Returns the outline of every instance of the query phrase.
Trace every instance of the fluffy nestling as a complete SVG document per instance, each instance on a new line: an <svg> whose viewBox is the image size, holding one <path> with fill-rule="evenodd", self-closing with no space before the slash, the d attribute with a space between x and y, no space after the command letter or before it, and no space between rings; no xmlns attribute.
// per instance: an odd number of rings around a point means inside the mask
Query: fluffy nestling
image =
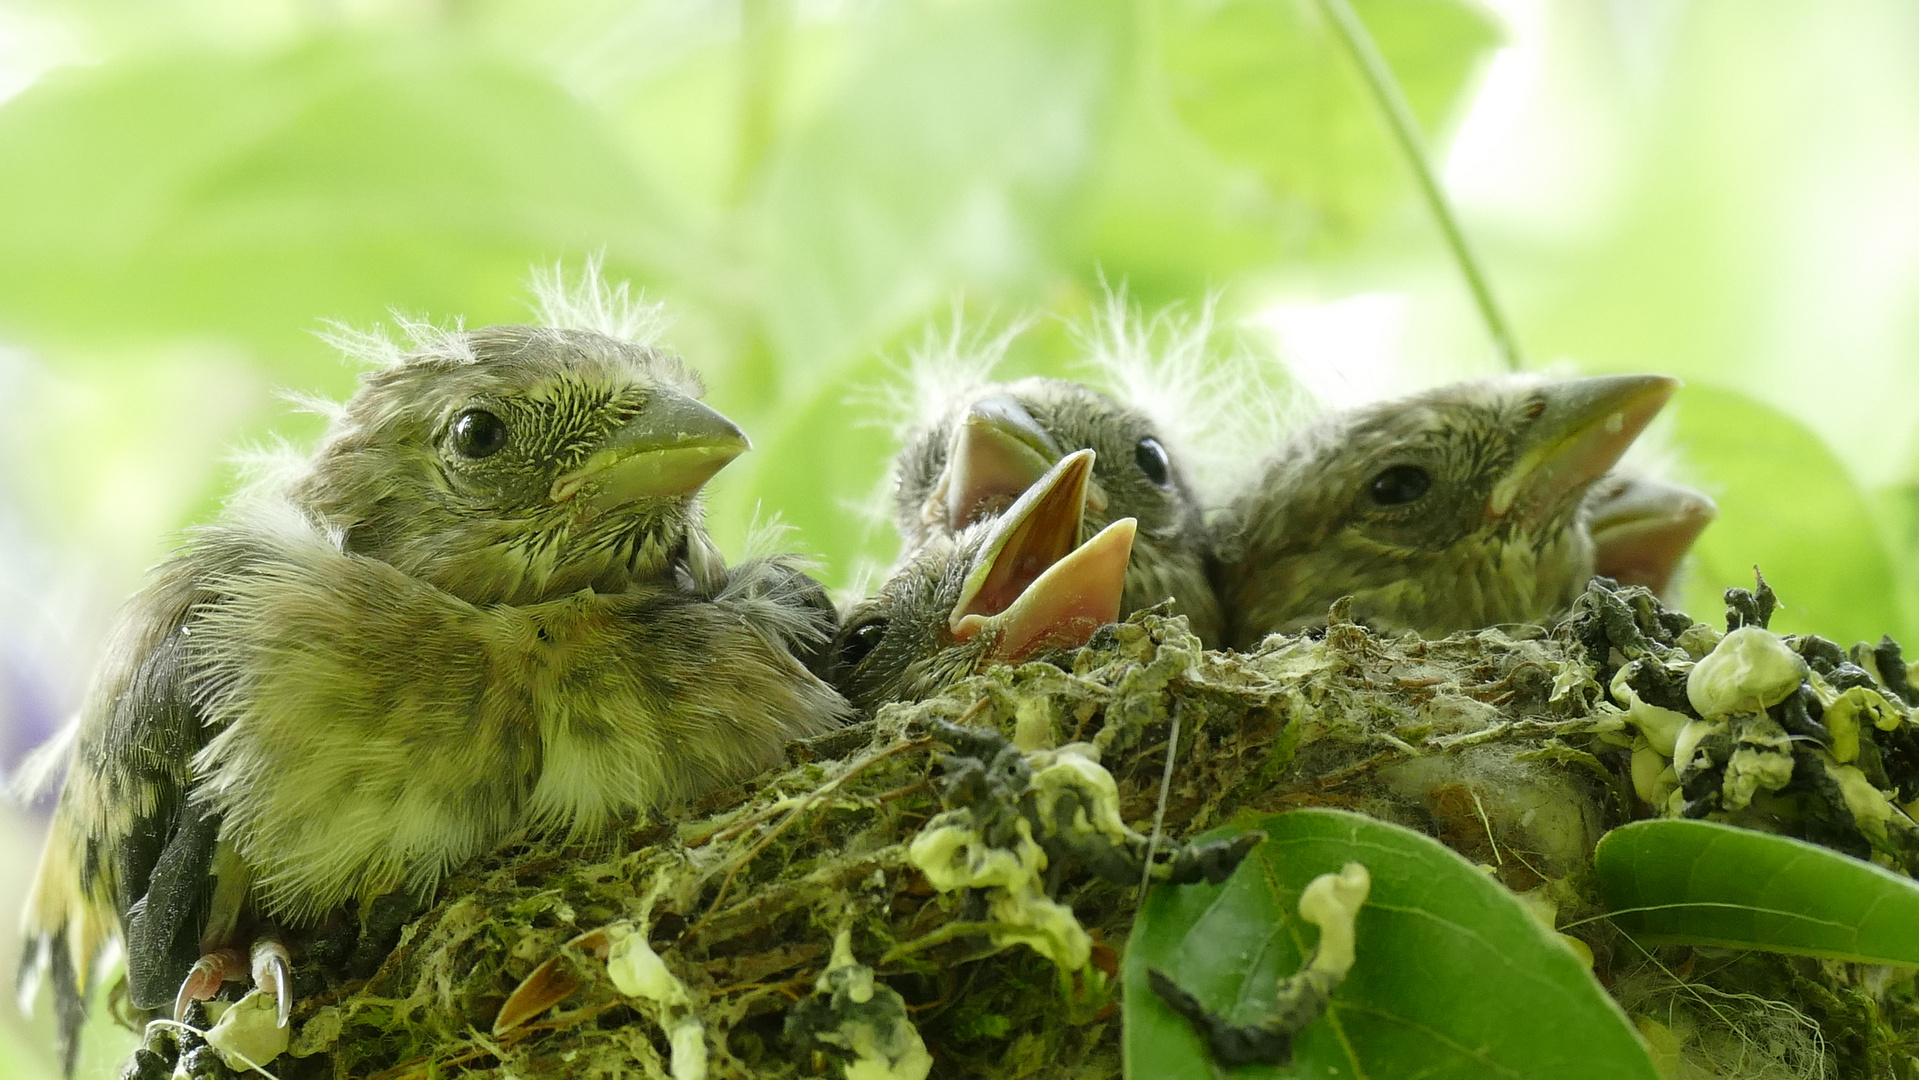
<svg viewBox="0 0 1919 1080"><path fill-rule="evenodd" d="M1051 651L1082 646L1097 628L1118 618L1135 532L1133 519L1114 520L1081 545L1095 452L1083 449L1065 456L1000 514L950 534L935 533L893 572L875 594L847 611L830 653L828 678L855 704L869 712L885 702L928 697L993 663L1017 664Z"/></svg>
<svg viewBox="0 0 1919 1080"><path fill-rule="evenodd" d="M1172 599L1176 612L1186 615L1195 634L1211 646L1220 640L1222 619L1206 571L1206 531L1192 487L1151 421L1144 414L1078 382L1036 377L1010 383L982 385L953 399L933 420L912 431L895 461L895 521L908 553L938 537L954 537L971 525L995 518L1068 453L1090 449L1098 455L1088 482L1082 538L1090 537L1121 518L1135 519L1138 531L1126 577L1120 616Z"/></svg>
<svg viewBox="0 0 1919 1080"><path fill-rule="evenodd" d="M831 631L793 584L802 578L777 558L723 568L704 535L696 495L705 481L748 446L733 423L696 400L700 385L671 354L592 330L498 326L436 335L367 376L310 458L190 536L125 608L80 717L72 761L26 916L27 966L51 965L69 1069L89 971L110 937L124 941L131 1004L160 1011L216 989L252 936L312 922L345 903L401 890L425 897L445 872L523 829L575 835L751 774L777 760L783 742L837 723L846 705L791 655ZM258 972L286 1015L285 963L268 949Z"/></svg>
<svg viewBox="0 0 1919 1080"><path fill-rule="evenodd" d="M1248 649L1269 633L1298 631L1322 622L1332 601L1351 594L1356 618L1382 630L1412 630L1431 636L1507 623L1538 622L1566 609L1595 571L1595 546L1585 502L1589 490L1611 467L1678 387L1676 379L1635 375L1555 380L1522 376L1459 384L1327 415L1296 432L1266 466L1247 481L1218 524L1216 582L1227 619L1227 644Z"/></svg>

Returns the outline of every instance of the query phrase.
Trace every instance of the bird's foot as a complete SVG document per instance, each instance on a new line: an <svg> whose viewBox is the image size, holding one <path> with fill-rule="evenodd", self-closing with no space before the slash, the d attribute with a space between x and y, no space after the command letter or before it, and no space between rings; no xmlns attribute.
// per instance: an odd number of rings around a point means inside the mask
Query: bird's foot
<svg viewBox="0 0 1919 1080"><path fill-rule="evenodd" d="M243 961L239 952L231 948L215 949L201 956L182 983L175 1000L173 1014L176 1020L181 1019L192 1002L209 1000L214 997L225 982L250 979L256 986L276 998L276 1021L281 1028L287 1025L291 1012L290 958L285 946L273 936L261 936L253 943L249 963Z"/></svg>

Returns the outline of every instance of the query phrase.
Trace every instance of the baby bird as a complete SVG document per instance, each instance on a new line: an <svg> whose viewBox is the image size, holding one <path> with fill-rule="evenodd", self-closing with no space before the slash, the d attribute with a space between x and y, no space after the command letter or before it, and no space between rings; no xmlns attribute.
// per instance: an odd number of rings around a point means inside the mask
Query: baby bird
<svg viewBox="0 0 1919 1080"><path fill-rule="evenodd" d="M42 962L51 968L69 1071L89 972L110 937L124 941L130 1002L140 1010L178 1009L246 972L236 951L256 935L255 979L289 1011L285 953L271 942L272 927L308 925L345 904L403 890L423 900L444 874L522 829L576 835L754 773L777 760L785 740L826 730L847 712L843 700L793 659L792 650L830 633L778 559L723 568L702 529L696 492L749 444L737 426L696 399L700 384L671 354L586 330L498 326L443 335L366 378L314 452L279 489L238 501L218 523L195 531L126 608L81 713L69 771L26 914L26 996Z"/></svg>
<svg viewBox="0 0 1919 1080"><path fill-rule="evenodd" d="M1297 631L1323 622L1332 601L1350 594L1355 618L1384 631L1411 630L1431 636L1507 623L1541 621L1567 609L1594 572L1597 551L1583 504L1589 490L1612 466L1679 386L1675 379L1633 374L1552 381L1523 376L1459 384L1326 416L1297 433L1232 503L1218 528L1216 583L1228 616L1227 642L1245 650L1270 633Z"/></svg>
<svg viewBox="0 0 1919 1080"><path fill-rule="evenodd" d="M1624 584L1644 586L1669 603L1675 602L1674 585L1682 561L1699 535L1718 516L1715 501L1699 491L1643 475L1614 472L1595 484L1586 501L1587 522L1595 544L1595 572Z"/></svg>
<svg viewBox="0 0 1919 1080"><path fill-rule="evenodd" d="M985 386L953 404L943 416L911 434L896 460L895 519L907 553L936 537L956 535L969 525L996 517L1067 453L1088 448L1098 454L1087 490L1083 536L1091 536L1119 518L1135 518L1139 530L1119 612L1122 616L1171 598L1204 643L1217 645L1222 629L1219 607L1206 573L1206 534L1199 505L1186 478L1145 415L1081 384L1049 378L1030 378L1011 383Z"/></svg>
<svg viewBox="0 0 1919 1080"><path fill-rule="evenodd" d="M1051 651L1081 647L1098 627L1117 620L1137 523L1128 517L1111 522L1085 543L1078 543L1096 461L1092 449L1066 454L999 515L950 533L934 533L873 596L851 608L834 642L829 679L853 703L868 713L887 702L925 698L994 663L1017 664Z"/></svg>

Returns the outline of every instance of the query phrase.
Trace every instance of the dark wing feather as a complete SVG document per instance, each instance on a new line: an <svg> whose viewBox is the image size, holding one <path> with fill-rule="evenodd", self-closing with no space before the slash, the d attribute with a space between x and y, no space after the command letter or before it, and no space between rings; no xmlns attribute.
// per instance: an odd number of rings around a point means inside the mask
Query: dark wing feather
<svg viewBox="0 0 1919 1080"><path fill-rule="evenodd" d="M88 972L103 944L118 931L124 937L131 1003L142 1010L168 1007L198 951L208 905L216 822L188 804L192 757L208 740L186 656L194 613L217 598L203 583L250 562L252 543L218 529L201 534L192 550L169 561L124 611L83 711L64 790L28 908L26 931L31 943L22 964L22 987L31 987L43 965L53 979L62 1058L70 1064L85 1015Z"/></svg>
<svg viewBox="0 0 1919 1080"><path fill-rule="evenodd" d="M211 899L212 881L210 872L218 829L218 818L187 801L181 801L157 859L152 863L143 894L122 913L130 1004L139 1009L163 1009L172 1004L180 987L201 952L200 940Z"/></svg>

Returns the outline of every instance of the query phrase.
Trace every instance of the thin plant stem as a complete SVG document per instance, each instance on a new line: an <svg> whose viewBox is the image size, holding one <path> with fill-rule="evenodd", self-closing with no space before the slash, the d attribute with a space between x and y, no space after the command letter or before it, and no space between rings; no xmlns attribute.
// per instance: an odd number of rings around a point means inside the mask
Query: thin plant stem
<svg viewBox="0 0 1919 1080"><path fill-rule="evenodd" d="M1175 768L1180 725L1180 715L1178 709L1173 709L1171 717L1166 754L1153 823L1153 828L1147 843L1138 898L1143 903L1151 884L1154 857L1161 834L1168 803L1170 784Z"/></svg>
<svg viewBox="0 0 1919 1080"><path fill-rule="evenodd" d="M1512 331L1495 298L1490 285L1435 174L1424 146L1418 123L1398 83L1371 36L1347 0L1318 0L1319 6L1356 63L1401 150L1459 268L1498 352L1510 371L1522 368L1522 355Z"/></svg>

